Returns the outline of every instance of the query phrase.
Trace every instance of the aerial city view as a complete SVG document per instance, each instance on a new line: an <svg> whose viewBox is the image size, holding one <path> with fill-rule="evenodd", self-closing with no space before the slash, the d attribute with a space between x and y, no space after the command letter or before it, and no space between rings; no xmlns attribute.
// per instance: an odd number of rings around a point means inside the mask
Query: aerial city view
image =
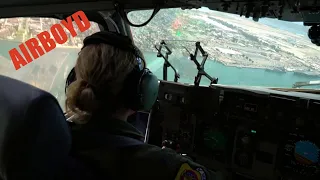
<svg viewBox="0 0 320 180"><path fill-rule="evenodd" d="M136 42L144 51L155 51L154 44L161 40L177 40L200 41L203 47L209 54L209 59L218 61L228 66L259 68L281 71L291 71L313 75L320 75L320 48L312 44L307 36L308 27L288 22L281 25L277 22L279 26L293 25L293 29L301 29L305 32L300 33L284 30L279 27L275 28L264 23L258 23L240 16L236 15L207 10L189 10L185 11L172 9L164 11L170 11L172 12L160 13L146 27L138 28L134 28L134 34ZM133 20L141 18L146 19L150 14L139 12L131 14ZM168 41L166 43L172 44L172 49L176 48L185 51L181 46L183 41L174 42ZM184 45L190 47L190 43L185 42Z"/></svg>
<svg viewBox="0 0 320 180"><path fill-rule="evenodd" d="M200 42L203 48L209 55L206 65L206 72L212 76L218 77L221 84L277 87L287 87L291 88L293 83L303 81L320 80L320 48L312 44L307 36L308 27L304 27L301 23L283 22L271 19L262 19L258 22L235 15L202 9L196 10L166 9L160 11L148 25L140 28L131 27L135 44L143 51L149 68L162 80L162 72L163 60L156 57L157 53L154 46L164 39L173 52L169 57L169 60L181 75L180 82L192 84L197 72L194 63L188 60L188 51L194 53L196 40ZM87 36L100 30L98 25L92 21L90 29L82 33L78 31L76 37L71 37L66 29L69 38L67 42L16 71L11 61L8 51L23 42L43 31L49 30L51 26L60 21L52 18L10 18L8 19L0 19L0 74L18 79L48 91L58 98L60 104L64 107L64 89L66 77L75 63L79 51L82 45L82 40ZM129 19L136 24L140 24L149 18L151 11L139 11L129 13ZM202 85L208 85L208 81L203 77ZM169 70L169 80L173 79L173 73Z"/></svg>

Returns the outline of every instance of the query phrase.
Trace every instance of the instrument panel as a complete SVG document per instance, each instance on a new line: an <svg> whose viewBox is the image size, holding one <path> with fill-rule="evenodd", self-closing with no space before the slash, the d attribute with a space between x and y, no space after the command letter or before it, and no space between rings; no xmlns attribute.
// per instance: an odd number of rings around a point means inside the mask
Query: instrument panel
<svg viewBox="0 0 320 180"><path fill-rule="evenodd" d="M197 162L212 170L221 172L225 179L246 179L271 180L319 179L320 175L320 132L320 121L318 112L320 108L320 97L304 93L291 93L265 89L258 89L244 88L215 85L211 87L198 87L170 82L160 82L158 101L151 114L150 123L149 143L155 145L162 146L164 141L171 141L178 146L177 152L188 156Z"/></svg>

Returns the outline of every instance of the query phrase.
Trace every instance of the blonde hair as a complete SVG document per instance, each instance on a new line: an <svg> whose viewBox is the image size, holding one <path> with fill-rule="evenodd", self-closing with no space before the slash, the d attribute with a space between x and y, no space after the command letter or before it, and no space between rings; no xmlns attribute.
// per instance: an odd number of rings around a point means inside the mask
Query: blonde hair
<svg viewBox="0 0 320 180"><path fill-rule="evenodd" d="M89 45L83 48L80 52L75 66L76 80L68 87L66 97L66 109L72 111L77 117L73 122L80 124L86 123L95 112L99 110L105 113L112 113L118 109L123 107L123 100L120 93L123 87L123 84L127 76L137 64L136 58L134 53L125 51L106 44L96 44L92 45Z"/></svg>

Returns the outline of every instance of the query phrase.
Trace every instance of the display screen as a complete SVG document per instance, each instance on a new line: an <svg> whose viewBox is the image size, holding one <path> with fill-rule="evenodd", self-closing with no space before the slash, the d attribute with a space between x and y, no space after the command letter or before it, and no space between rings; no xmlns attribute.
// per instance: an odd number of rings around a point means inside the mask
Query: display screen
<svg viewBox="0 0 320 180"><path fill-rule="evenodd" d="M316 143L313 143L316 141L312 141L302 137L303 136L292 136L292 139L287 141L289 142L285 145L284 162L284 168L288 170L292 173L292 171L301 175L312 177L320 176L319 175L320 165L319 156L320 150ZM295 138L302 138L297 140L292 140Z"/></svg>
<svg viewBox="0 0 320 180"><path fill-rule="evenodd" d="M222 132L221 132L217 130L206 130L203 135L204 145L211 150L222 150L224 149L226 145L227 139Z"/></svg>
<svg viewBox="0 0 320 180"><path fill-rule="evenodd" d="M309 141L297 141L295 145L295 149L294 154L295 158L300 164L309 165L317 164L319 161L319 148L313 143Z"/></svg>

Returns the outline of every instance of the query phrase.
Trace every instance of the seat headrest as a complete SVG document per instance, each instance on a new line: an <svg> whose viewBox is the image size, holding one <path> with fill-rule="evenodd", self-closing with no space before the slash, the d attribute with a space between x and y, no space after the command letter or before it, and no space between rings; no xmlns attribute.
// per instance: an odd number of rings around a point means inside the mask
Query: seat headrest
<svg viewBox="0 0 320 180"><path fill-rule="evenodd" d="M71 136L68 125L61 109L55 97L48 93L23 82L0 75L0 164L0 179L9 179L53 179L63 166L63 162L67 159L71 146Z"/></svg>

